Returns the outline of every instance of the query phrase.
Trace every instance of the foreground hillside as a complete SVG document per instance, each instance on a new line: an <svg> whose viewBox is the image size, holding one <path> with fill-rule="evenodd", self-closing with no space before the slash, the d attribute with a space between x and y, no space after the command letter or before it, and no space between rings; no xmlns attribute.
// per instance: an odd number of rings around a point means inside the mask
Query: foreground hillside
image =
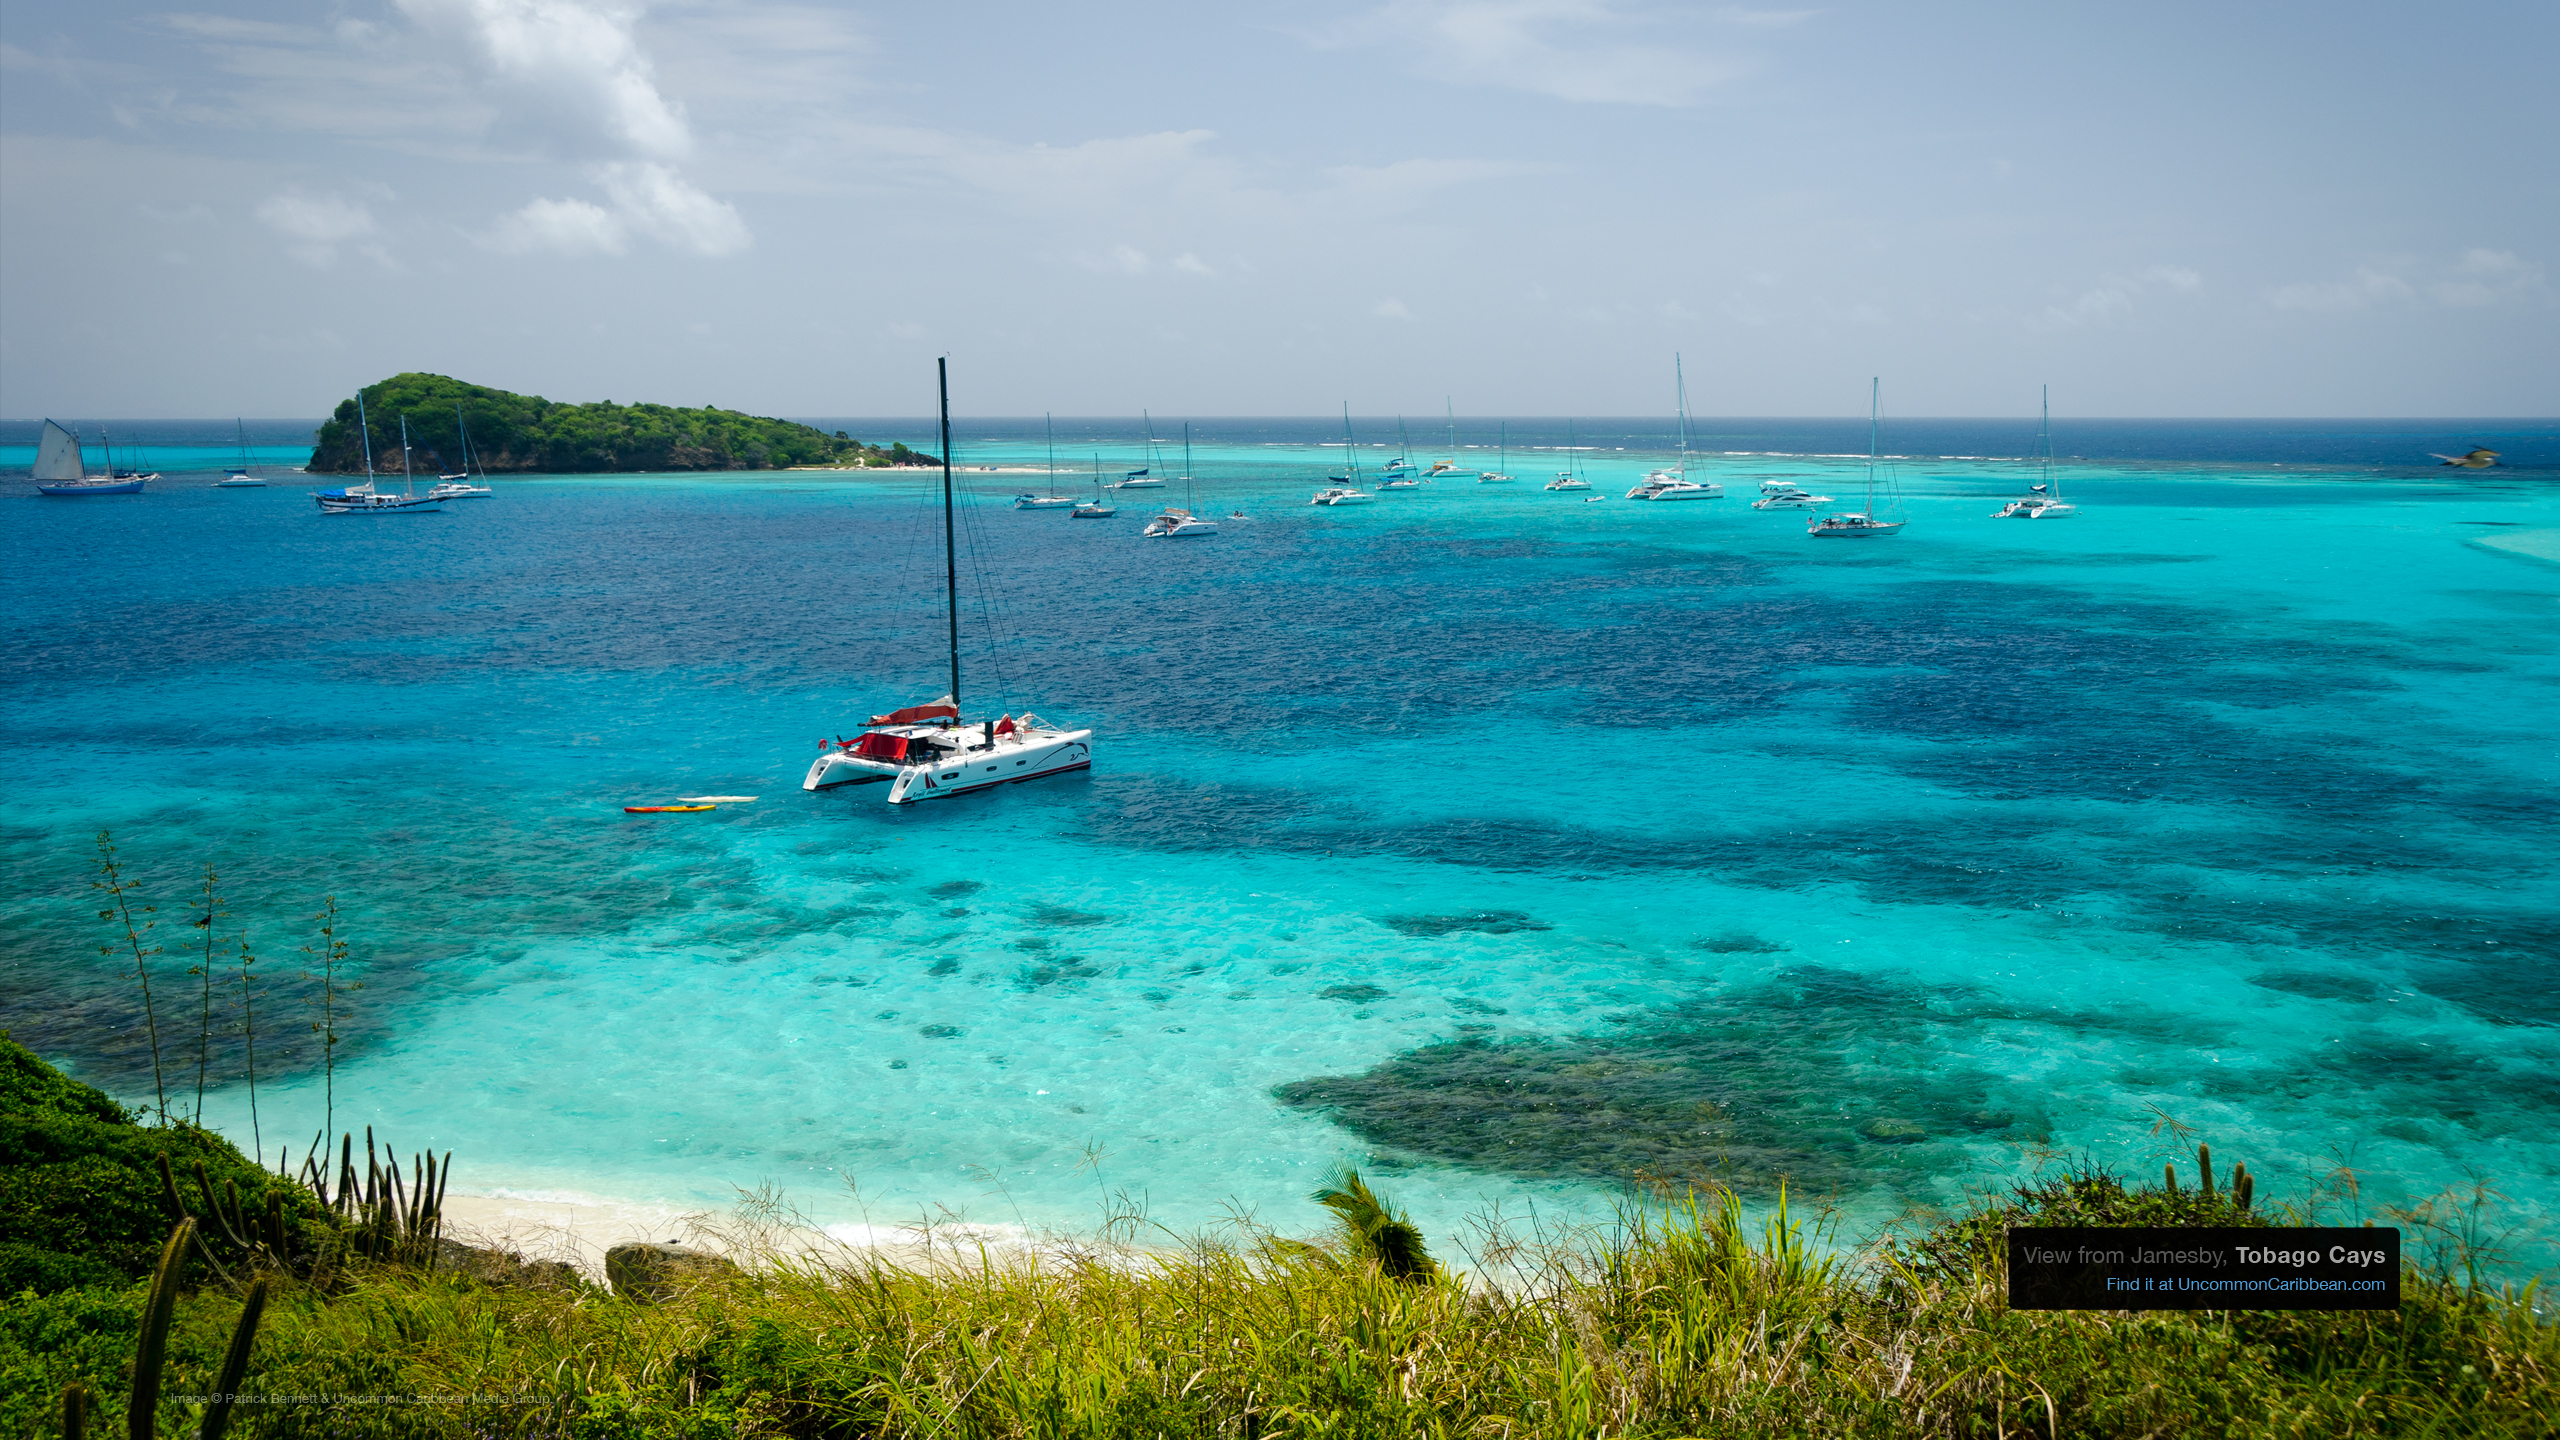
<svg viewBox="0 0 2560 1440"><path fill-rule="evenodd" d="M717 409L602 402L569 405L414 371L397 375L361 390L376 471L399 474L402 420L407 422L413 463L422 474L464 468L463 428L467 425L472 466L490 473L579 473L781 469L799 465L874 466L939 463L901 443L884 448L794 422ZM358 402L349 397L320 430L307 468L314 473L361 475L366 469Z"/></svg>
<svg viewBox="0 0 2560 1440"><path fill-rule="evenodd" d="M1724 1191L1631 1205L1624 1228L1572 1238L1478 1229L1471 1257L1432 1256L1354 1176L1334 1180L1331 1236L1313 1245L1250 1226L1184 1245L1123 1215L1113 1237L1055 1247L1037 1261L990 1265L963 1239L940 1274L921 1274L848 1253L826 1263L756 1250L754 1209L731 1222L749 1268L702 1261L621 1294L574 1275L446 1245L363 1251L363 1223L247 1256L218 1244L184 1276L156 1347L132 1239L156 1182L138 1157L211 1155L245 1190L277 1183L200 1131L144 1125L0 1039L12 1182L0 1230L35 1239L0 1306L0 1435L55 1435L67 1385L90 1396L91 1434L126 1407L138 1350L158 1350L158 1433L193 1434L206 1391L237 1394L232 1436L812 1437L1807 1436L2548 1436L2560 1339L2517 1297L2480 1288L2465 1272L2461 1216L2414 1216L2398 1313L2018 1313L2005 1306L1999 1233L2003 1223L2252 1224L2272 1218L2231 1196L2068 1171L1849 1261L1818 1253L1784 1212L1753 1225ZM98 1199L97 1255L70 1215L69 1188ZM255 1273L268 1276L262 1324L240 1326ZM237 1363L225 1357L243 1327L255 1342ZM309 1223L346 1227L343 1203Z"/></svg>

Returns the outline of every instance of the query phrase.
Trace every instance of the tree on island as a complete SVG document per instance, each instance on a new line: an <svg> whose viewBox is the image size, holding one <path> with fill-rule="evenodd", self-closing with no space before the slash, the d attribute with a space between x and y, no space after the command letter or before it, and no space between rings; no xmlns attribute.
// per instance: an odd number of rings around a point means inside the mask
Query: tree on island
<svg viewBox="0 0 2560 1440"><path fill-rule="evenodd" d="M491 473L589 473L775 469L806 465L853 466L939 465L939 458L898 443L885 448L795 422L711 407L683 408L652 404L560 403L413 371L364 387L361 393L377 472L399 472L401 423L405 417L415 466L420 472L459 472L465 467L462 425L467 425L471 460ZM351 475L365 472L364 435L356 399L350 397L319 430L307 469L313 473Z"/></svg>

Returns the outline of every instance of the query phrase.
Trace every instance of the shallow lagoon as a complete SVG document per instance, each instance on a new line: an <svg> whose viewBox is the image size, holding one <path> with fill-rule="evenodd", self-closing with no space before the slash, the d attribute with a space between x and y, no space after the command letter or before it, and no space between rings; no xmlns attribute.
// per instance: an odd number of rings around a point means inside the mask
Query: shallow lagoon
<svg viewBox="0 0 2560 1440"><path fill-rule="evenodd" d="M940 690L939 506L921 477L791 475L527 480L442 516L318 518L297 486L58 503L10 483L8 917L6 1026L127 1098L150 1091L147 1050L85 894L88 836L110 825L176 938L192 867L214 859L270 976L269 1014L297 1025L317 897L338 896L363 977L336 1083L338 1118L459 1153L458 1187L711 1203L770 1179L823 1219L901 1219L938 1206L983 1221L1081 1226L1119 1189L1180 1229L1242 1206L1299 1225L1317 1173L1351 1155L1441 1233L1486 1204L1595 1214L1631 1170L1793 1181L1875 1219L2055 1148L2153 1166L2164 1111L2270 1179L2355 1165L2369 1202L2423 1195L2485 1171L2528 1218L2547 1217L2560 1168L2551 714L2560 566L2479 542L2560 530L2546 478L2074 465L2075 520L2012 526L1983 518L2027 477L2010 461L1905 462L1909 532L1889 542L1808 542L1799 515L1748 510L1758 476L1783 470L1847 500L1864 467L1841 459L1718 457L1725 501L1653 507L1616 498L1654 456L1592 451L1599 505L1522 486L1442 485L1351 511L1305 507L1322 452L1261 443L1200 450L1200 509L1251 516L1197 543L1134 538L1163 491L1133 493L1107 524L1004 509L1014 476L968 474L969 692L1099 729L1091 776L894 811L873 790L797 791L818 738ZM310 1136L321 1110L308 1041L262 1027L261 1140ZM619 807L700 792L761 796L710 815L625 817ZM227 1085L207 1116L248 1140L245 1094ZM972 463L1037 459L1018 437Z"/></svg>

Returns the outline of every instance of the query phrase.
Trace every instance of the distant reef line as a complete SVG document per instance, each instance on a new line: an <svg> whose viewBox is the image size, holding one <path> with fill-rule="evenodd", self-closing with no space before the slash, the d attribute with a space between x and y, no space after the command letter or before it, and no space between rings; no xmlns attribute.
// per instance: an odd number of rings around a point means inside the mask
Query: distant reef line
<svg viewBox="0 0 2560 1440"><path fill-rule="evenodd" d="M429 374L410 371L367 386L341 403L318 431L306 470L318 474L364 475L368 436L374 472L396 474L402 469L402 426L405 419L412 467L421 473L479 471L496 474L556 474L938 466L940 458L899 443L884 447L791 421L711 407L687 408L645 403L560 403Z"/></svg>

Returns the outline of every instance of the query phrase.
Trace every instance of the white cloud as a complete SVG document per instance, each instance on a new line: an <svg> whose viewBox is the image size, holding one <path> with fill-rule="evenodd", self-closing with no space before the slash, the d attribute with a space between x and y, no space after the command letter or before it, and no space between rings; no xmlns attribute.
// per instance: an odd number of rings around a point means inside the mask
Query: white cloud
<svg viewBox="0 0 2560 1440"><path fill-rule="evenodd" d="M1388 298L1380 300L1373 308L1372 313L1377 317L1402 321L1411 321L1414 317L1408 307L1400 299Z"/></svg>
<svg viewBox="0 0 2560 1440"><path fill-rule="evenodd" d="M736 253L752 245L752 236L733 206L709 195L666 166L642 162L623 162L599 166L595 176L628 224L672 246L715 258Z"/></svg>
<svg viewBox="0 0 2560 1440"><path fill-rule="evenodd" d="M552 130L552 139L591 153L598 147L657 160L681 159L691 150L692 138L679 106L659 90L652 65L632 34L642 6L572 0L398 0L399 8L430 34L468 46L482 83L504 94L510 108Z"/></svg>
<svg viewBox="0 0 2560 1440"><path fill-rule="evenodd" d="M2109 274L2072 300L2047 306L2036 319L2045 328L2063 328L2110 321L2133 312L2138 302L2149 297L2198 292L2204 284L2201 275L2193 269L2172 265L2156 265L2130 276Z"/></svg>
<svg viewBox="0 0 2560 1440"><path fill-rule="evenodd" d="M1444 83L1501 86L1577 102L1675 106L1693 104L1708 90L1754 68L1748 60L1705 53L1669 38L1682 12L1658 11L1600 0L1396 0L1368 16L1310 38L1329 47L1401 44L1420 50L1420 73ZM1755 11L1729 7L1712 17L1746 28L1765 30L1789 26L1813 12Z"/></svg>
<svg viewBox="0 0 2560 1440"><path fill-rule="evenodd" d="M588 201L573 199L537 199L499 221L493 232L483 242L490 248L511 253L547 252L573 256L592 254L620 255L626 248L626 227L616 215Z"/></svg>
<svg viewBox="0 0 2560 1440"><path fill-rule="evenodd" d="M1213 269L1194 254L1186 252L1177 257L1172 263L1172 268L1179 272L1205 277L1212 276L1216 273Z"/></svg>
<svg viewBox="0 0 2560 1440"><path fill-rule="evenodd" d="M2267 297L2274 308L2312 313L2347 313L2379 308L2521 308L2549 306L2554 299L2542 265L2509 252L2475 247L2464 251L2448 265L2407 258L2362 263L2345 279L2287 284L2276 289Z"/></svg>
<svg viewBox="0 0 2560 1440"><path fill-rule="evenodd" d="M285 254L304 264L320 269L335 263L340 247L353 245L387 264L388 257L378 244L368 243L379 229L367 203L340 195L288 191L269 197L256 208L256 217L286 240Z"/></svg>

